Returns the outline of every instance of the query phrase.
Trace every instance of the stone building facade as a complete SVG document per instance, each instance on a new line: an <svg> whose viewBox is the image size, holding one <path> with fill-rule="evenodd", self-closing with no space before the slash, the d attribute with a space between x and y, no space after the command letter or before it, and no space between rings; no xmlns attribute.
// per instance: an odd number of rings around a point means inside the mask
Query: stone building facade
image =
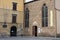
<svg viewBox="0 0 60 40"><path fill-rule="evenodd" d="M57 31L55 30L57 30L56 27L57 27L56 20L56 14L55 5L55 1L53 0L36 0L29 2L25 3L24 7L25 5L25 14L28 14L24 16L26 17L26 16L29 17L24 19L27 20L26 22L25 20L25 32L26 31L25 35L36 36L56 36ZM26 26L28 24L30 25ZM28 16L28 15L29 15L30 16ZM29 20L30 21L28 21L28 20ZM27 32L27 30L28 30L28 31ZM27 23L27 24L26 24L26 23Z"/></svg>
<svg viewBox="0 0 60 40"><path fill-rule="evenodd" d="M0 36L14 36L21 35L23 31L20 30L23 30L23 23L24 19L23 21L24 17L24 7L23 3L24 5L23 0L0 0Z"/></svg>
<svg viewBox="0 0 60 40"><path fill-rule="evenodd" d="M55 0L34 0L29 2L30 2L24 3L23 0L2 0L0 1L0 36L19 36L19 35L24 35L24 36L56 36L57 33L60 33L59 29L58 32L57 32L57 17L56 17L57 14L56 13L56 10L55 10ZM8 1L8 4L7 1ZM58 15L60 15L58 14ZM58 22L60 22L58 21ZM58 16L59 17L59 16ZM59 27L58 28L59 28Z"/></svg>

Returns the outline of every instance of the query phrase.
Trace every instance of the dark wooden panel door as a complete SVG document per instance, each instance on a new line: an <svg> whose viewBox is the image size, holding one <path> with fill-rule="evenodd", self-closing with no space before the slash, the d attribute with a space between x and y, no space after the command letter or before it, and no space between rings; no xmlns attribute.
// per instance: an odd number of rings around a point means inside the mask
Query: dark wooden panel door
<svg viewBox="0 0 60 40"><path fill-rule="evenodd" d="M37 26L33 26L33 31L32 29L33 36L35 36L36 38L37 34Z"/></svg>
<svg viewBox="0 0 60 40"><path fill-rule="evenodd" d="M10 35L11 36L17 36L17 29L14 25L12 28L11 26Z"/></svg>

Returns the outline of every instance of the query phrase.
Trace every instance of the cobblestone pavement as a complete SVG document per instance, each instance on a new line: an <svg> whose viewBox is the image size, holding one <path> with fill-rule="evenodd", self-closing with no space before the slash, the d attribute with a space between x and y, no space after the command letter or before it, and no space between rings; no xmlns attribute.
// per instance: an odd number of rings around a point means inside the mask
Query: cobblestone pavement
<svg viewBox="0 0 60 40"><path fill-rule="evenodd" d="M0 40L60 40L60 38L56 38L50 37L9 37L7 38L0 38Z"/></svg>

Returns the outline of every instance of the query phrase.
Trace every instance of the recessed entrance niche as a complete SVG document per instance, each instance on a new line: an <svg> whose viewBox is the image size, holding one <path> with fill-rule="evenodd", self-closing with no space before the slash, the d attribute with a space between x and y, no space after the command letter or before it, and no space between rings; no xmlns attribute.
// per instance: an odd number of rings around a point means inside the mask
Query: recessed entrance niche
<svg viewBox="0 0 60 40"><path fill-rule="evenodd" d="M16 26L12 26L10 30L10 36L17 36L17 30Z"/></svg>
<svg viewBox="0 0 60 40"><path fill-rule="evenodd" d="M37 37L37 26L33 26L33 28L32 32L33 36Z"/></svg>

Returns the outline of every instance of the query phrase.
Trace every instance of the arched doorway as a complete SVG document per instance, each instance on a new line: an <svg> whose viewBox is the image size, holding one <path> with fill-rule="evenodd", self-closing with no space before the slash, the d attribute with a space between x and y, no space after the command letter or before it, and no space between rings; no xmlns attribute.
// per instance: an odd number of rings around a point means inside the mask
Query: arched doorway
<svg viewBox="0 0 60 40"><path fill-rule="evenodd" d="M12 26L10 30L10 36L17 36L17 30L16 26Z"/></svg>
<svg viewBox="0 0 60 40"><path fill-rule="evenodd" d="M37 37L37 26L33 26L33 31L32 29L33 36Z"/></svg>

